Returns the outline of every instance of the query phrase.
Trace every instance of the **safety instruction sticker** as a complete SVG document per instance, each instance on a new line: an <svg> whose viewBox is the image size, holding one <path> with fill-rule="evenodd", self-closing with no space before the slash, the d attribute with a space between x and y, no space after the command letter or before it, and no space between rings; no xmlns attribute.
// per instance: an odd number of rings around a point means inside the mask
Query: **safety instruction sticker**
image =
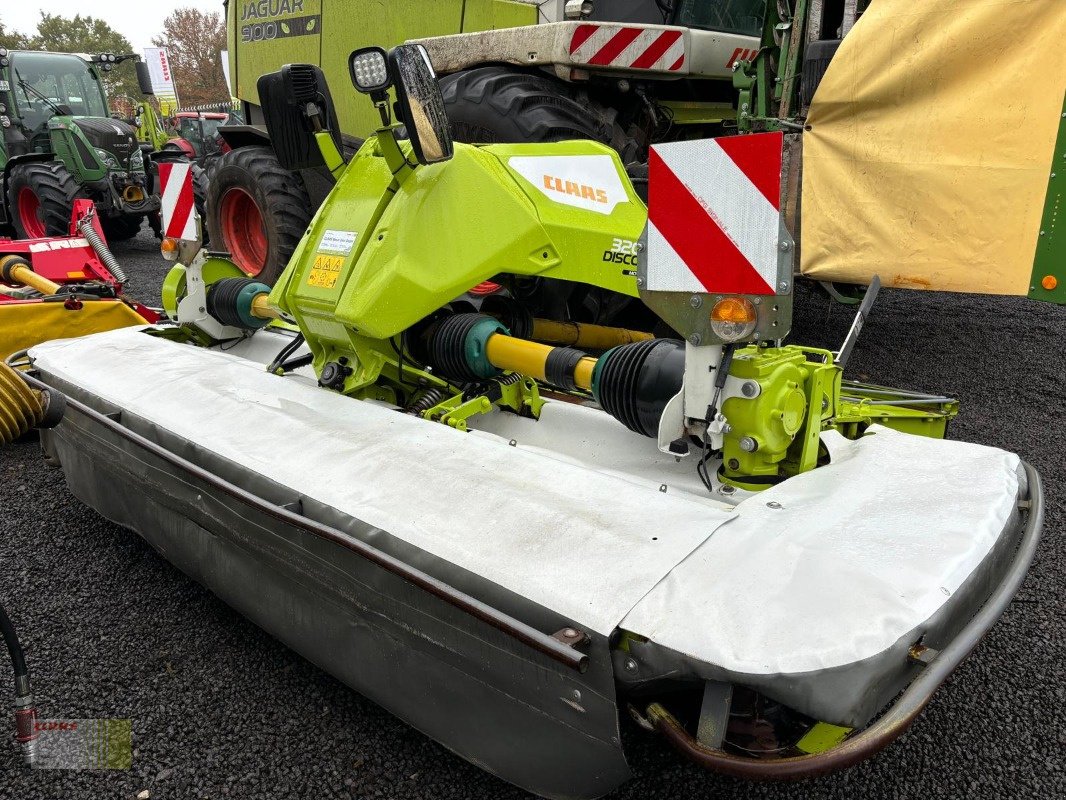
<svg viewBox="0 0 1066 800"><path fill-rule="evenodd" d="M316 250L319 252L334 253L339 253L345 255L350 254L357 239L358 233L351 231L335 230L327 229L323 234Z"/></svg>
<svg viewBox="0 0 1066 800"><path fill-rule="evenodd" d="M6 80L0 80L0 92L5 92L10 91L10 83Z"/></svg>
<svg viewBox="0 0 1066 800"><path fill-rule="evenodd" d="M341 256L317 254L307 280L307 285L320 288L330 289L335 287L345 259Z"/></svg>

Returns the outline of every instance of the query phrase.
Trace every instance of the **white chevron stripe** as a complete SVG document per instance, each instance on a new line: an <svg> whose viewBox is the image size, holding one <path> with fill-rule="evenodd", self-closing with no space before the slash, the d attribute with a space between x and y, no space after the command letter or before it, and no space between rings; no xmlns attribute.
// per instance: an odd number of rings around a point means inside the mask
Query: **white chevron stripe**
<svg viewBox="0 0 1066 800"><path fill-rule="evenodd" d="M191 164L178 162L171 164L170 173L162 188L160 212L164 231L173 238L192 240L196 238L195 218L193 212L189 215L180 236L174 236L170 229L171 219L183 190L192 191L191 178L190 174Z"/></svg>
<svg viewBox="0 0 1066 800"><path fill-rule="evenodd" d="M653 69L667 70L680 58L685 54L684 36L681 36L670 48L653 66Z"/></svg>
<svg viewBox="0 0 1066 800"><path fill-rule="evenodd" d="M661 34L661 31L648 29L644 31L635 39L617 56L611 62L612 65L623 66L630 66L647 50L651 47Z"/></svg>
<svg viewBox="0 0 1066 800"><path fill-rule="evenodd" d="M571 60L582 63L587 62L622 29L618 26L599 26L596 32L591 36L576 50L571 52Z"/></svg>
<svg viewBox="0 0 1066 800"><path fill-rule="evenodd" d="M687 265L676 252L670 243L650 220L648 226L647 276L648 284L647 288L652 291L672 291L702 293L708 291Z"/></svg>
<svg viewBox="0 0 1066 800"><path fill-rule="evenodd" d="M570 52L571 60L578 63L586 63L618 34L623 30L623 26L604 25L599 27L580 47ZM669 33L656 29L646 29L617 56L610 62L611 66L629 67L662 36ZM672 44L668 51L655 62L649 69L658 70L668 70L685 52L684 38L683 36Z"/></svg>

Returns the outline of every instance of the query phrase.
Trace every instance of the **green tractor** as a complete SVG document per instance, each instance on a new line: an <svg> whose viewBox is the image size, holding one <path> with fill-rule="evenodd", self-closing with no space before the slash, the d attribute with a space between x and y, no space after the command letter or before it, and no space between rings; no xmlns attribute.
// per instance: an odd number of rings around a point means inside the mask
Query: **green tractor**
<svg viewBox="0 0 1066 800"><path fill-rule="evenodd" d="M121 240L135 236L146 217L158 232L160 207L154 162L148 157L156 148L139 143L137 129L129 121L109 116L107 97L100 77L121 62L138 56L105 53L96 55L27 51L10 52L0 47L0 122L3 132L0 152L3 186L0 195L0 226L12 229L18 237L33 238L66 234L75 198L93 199L108 239ZM137 70L143 92L152 92L146 70Z"/></svg>

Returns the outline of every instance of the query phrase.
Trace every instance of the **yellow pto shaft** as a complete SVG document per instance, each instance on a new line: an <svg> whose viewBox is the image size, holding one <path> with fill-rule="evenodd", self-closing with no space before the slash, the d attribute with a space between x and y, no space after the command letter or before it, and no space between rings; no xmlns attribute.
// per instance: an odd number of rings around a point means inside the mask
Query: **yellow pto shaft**
<svg viewBox="0 0 1066 800"><path fill-rule="evenodd" d="M256 317L260 319L276 319L281 317L280 312L268 303L269 294L265 292L255 295L251 302L251 313Z"/></svg>
<svg viewBox="0 0 1066 800"><path fill-rule="evenodd" d="M0 279L7 283L12 284L27 286L45 295L54 295L59 291L60 285L35 273L29 263L23 257L15 255L8 255L0 258Z"/></svg>
<svg viewBox="0 0 1066 800"><path fill-rule="evenodd" d="M548 375L549 369L549 358L564 349L496 333L489 337L486 343L486 358L494 367L558 384L557 378ZM596 364L596 358L582 355L572 368L573 383L577 388L591 390L593 370Z"/></svg>
<svg viewBox="0 0 1066 800"><path fill-rule="evenodd" d="M562 322L537 318L533 320L533 325L531 338L539 342L598 350L607 350L613 347L654 338L652 334L633 330L576 322Z"/></svg>

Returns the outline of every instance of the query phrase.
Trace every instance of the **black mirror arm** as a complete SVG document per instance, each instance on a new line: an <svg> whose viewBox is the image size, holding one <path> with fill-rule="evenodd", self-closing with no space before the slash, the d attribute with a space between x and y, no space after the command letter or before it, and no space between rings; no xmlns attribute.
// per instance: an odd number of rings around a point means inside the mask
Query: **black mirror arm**
<svg viewBox="0 0 1066 800"><path fill-rule="evenodd" d="M393 177L393 187L397 187L407 179L417 165L411 163L401 149L395 133L399 125L387 124L377 131L378 147Z"/></svg>
<svg viewBox="0 0 1066 800"><path fill-rule="evenodd" d="M383 127L388 127L392 121L388 105L389 97L387 89L383 89L378 91L372 92L370 96L379 112Z"/></svg>

